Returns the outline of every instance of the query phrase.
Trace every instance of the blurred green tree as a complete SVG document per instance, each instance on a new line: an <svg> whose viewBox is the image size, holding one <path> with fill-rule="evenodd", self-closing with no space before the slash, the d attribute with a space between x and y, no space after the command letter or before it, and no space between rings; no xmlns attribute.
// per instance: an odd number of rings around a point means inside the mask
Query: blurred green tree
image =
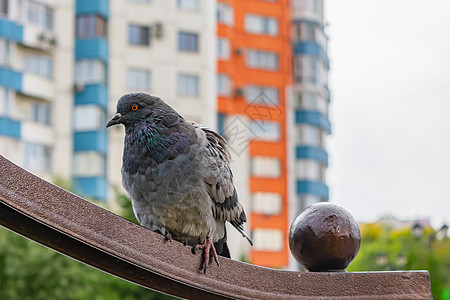
<svg viewBox="0 0 450 300"><path fill-rule="evenodd" d="M430 227L423 228L423 231L418 236L414 236L412 228L404 227L396 229L390 228L377 223L361 224L361 232L362 238L360 251L355 260L347 269L349 271L381 271L404 270L428 270L431 278L431 286L434 299L449 299L450 283L450 238L436 239L436 231Z"/></svg>
<svg viewBox="0 0 450 300"><path fill-rule="evenodd" d="M16 300L14 299L29 299L38 300L59 299L78 300L87 299L106 300L175 299L169 296L152 291L97 270L42 246L0 227L0 299ZM116 197L121 209L121 215L126 218L135 221L133 213L127 196L116 191ZM55 183L68 189L72 186L68 181L58 178Z"/></svg>

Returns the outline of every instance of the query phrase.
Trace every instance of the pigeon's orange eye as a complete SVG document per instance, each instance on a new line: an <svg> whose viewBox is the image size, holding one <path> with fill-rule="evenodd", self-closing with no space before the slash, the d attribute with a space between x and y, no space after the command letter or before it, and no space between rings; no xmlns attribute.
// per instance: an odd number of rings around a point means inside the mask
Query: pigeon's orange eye
<svg viewBox="0 0 450 300"><path fill-rule="evenodd" d="M137 111L138 110L138 106L136 105L134 105L130 108L134 111Z"/></svg>

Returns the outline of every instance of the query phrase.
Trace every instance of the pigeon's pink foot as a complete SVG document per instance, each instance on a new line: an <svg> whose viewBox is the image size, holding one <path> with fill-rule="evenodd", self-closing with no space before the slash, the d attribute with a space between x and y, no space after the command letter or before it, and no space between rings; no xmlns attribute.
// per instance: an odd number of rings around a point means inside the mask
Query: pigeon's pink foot
<svg viewBox="0 0 450 300"><path fill-rule="evenodd" d="M219 265L217 253L213 243L209 237L207 237L205 243L200 245L195 245L195 250L202 249L204 249L203 271L205 273L206 273L207 267L209 264L210 259L210 255L212 254L217 265Z"/></svg>

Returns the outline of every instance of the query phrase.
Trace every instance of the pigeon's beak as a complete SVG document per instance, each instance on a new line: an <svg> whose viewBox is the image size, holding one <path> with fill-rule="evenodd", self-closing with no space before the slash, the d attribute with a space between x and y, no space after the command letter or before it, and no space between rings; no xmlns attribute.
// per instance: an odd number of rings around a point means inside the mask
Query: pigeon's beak
<svg viewBox="0 0 450 300"><path fill-rule="evenodd" d="M118 113L117 113L107 122L106 127L107 128L111 126L116 125L122 122L121 121L122 114Z"/></svg>

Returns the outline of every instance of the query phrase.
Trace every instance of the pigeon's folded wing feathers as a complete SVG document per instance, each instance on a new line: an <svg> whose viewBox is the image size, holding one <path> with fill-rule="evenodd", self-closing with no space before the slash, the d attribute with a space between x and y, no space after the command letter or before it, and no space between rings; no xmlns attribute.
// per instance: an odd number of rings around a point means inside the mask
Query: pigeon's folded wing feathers
<svg viewBox="0 0 450 300"><path fill-rule="evenodd" d="M243 225L246 221L246 216L243 207L238 201L238 196L233 183L233 176L229 165L231 160L229 152L227 148L227 143L223 137L206 127L196 124L193 125L198 129L203 131L206 141L204 149L205 155L206 172L202 175L207 186L208 192L212 200L212 208L214 217L221 221L229 221L252 245L252 242L244 231Z"/></svg>

